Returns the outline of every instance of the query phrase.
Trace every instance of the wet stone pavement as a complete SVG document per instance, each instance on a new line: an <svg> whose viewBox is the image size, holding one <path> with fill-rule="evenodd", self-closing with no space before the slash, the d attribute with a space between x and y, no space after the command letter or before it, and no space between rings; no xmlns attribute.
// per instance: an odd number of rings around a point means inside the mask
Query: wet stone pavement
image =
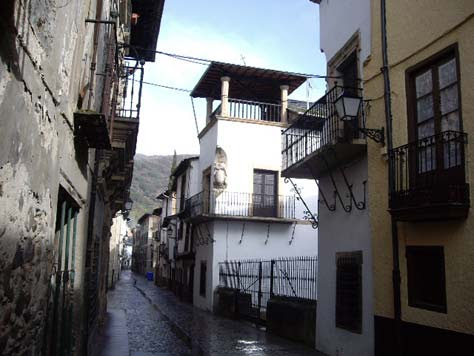
<svg viewBox="0 0 474 356"><path fill-rule="evenodd" d="M324 356L324 355L302 345L291 342L258 329L247 323L222 318L196 308L189 304L180 302L170 291L157 287L142 276L134 274L129 271L123 271L119 280L116 285L114 290L109 291L108 303L109 319L104 332L106 336L102 342L100 356L121 355L118 349L127 350L122 354L134 356L202 355L217 356L238 355L272 355L276 356L305 355Z"/></svg>

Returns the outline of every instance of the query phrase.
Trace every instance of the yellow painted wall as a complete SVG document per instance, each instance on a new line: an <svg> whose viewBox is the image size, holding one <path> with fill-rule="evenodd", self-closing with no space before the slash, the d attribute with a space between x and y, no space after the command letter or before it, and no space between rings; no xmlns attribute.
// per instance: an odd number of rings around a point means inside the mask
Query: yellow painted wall
<svg viewBox="0 0 474 356"><path fill-rule="evenodd" d="M419 223L399 223L400 266L401 276L402 320L466 333L474 334L474 215L472 207L466 221ZM405 81L405 73L407 69L454 43L458 43L459 51L462 116L464 129L468 134L468 173L474 177L474 145L472 141L474 137L474 1L470 0L387 0L388 35L390 74L392 91L393 129L393 143L396 147L407 143L407 119ZM374 268L375 314L380 316L393 317L392 271L392 258L390 216L388 212L388 168L386 159L381 153L381 146L369 140L368 148L369 170L369 210L373 240ZM447 301L447 314L434 312L408 306L405 249L406 245L444 245ZM382 62L379 0L372 0L372 46L371 57L365 64L365 99L373 99L367 119L367 127L374 128L385 126L383 91L383 79L380 73ZM474 203L474 182L468 180L471 186L470 199Z"/></svg>

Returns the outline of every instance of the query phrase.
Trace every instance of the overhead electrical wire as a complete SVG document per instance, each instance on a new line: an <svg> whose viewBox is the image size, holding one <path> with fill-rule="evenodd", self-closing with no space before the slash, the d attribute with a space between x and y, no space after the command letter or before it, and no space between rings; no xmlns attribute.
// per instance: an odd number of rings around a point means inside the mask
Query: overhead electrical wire
<svg viewBox="0 0 474 356"><path fill-rule="evenodd" d="M151 82L143 81L143 84L151 85L152 86L159 87L163 88L177 91L186 92L190 93L192 91L188 89L186 89L175 87L169 86ZM140 82L140 80L135 80L137 79L133 80L136 82Z"/></svg>
<svg viewBox="0 0 474 356"><path fill-rule="evenodd" d="M134 50L138 50L156 53L176 59L196 64L203 65L208 65L213 62L225 63L225 62L214 60L185 55L156 50L152 50L136 46L134 46ZM325 79L329 78L334 79L342 78L339 76L331 76L315 74L302 73L286 71L286 73L294 75L302 76L308 78L312 78Z"/></svg>

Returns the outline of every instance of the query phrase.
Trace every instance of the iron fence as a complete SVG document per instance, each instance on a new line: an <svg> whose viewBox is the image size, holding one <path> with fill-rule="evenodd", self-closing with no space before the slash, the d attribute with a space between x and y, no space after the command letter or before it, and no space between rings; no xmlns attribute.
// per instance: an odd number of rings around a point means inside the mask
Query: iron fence
<svg viewBox="0 0 474 356"><path fill-rule="evenodd" d="M452 131L445 131L439 134L423 138L405 145L395 148L389 152L390 161L393 166L393 187L390 197L390 207L394 209L446 203L452 203L467 204L469 200L469 191L466 176L465 156L467 140L467 133Z"/></svg>
<svg viewBox="0 0 474 356"><path fill-rule="evenodd" d="M219 263L219 287L232 289L238 291L239 295L247 296L251 303L251 309L241 308L247 316L253 319L260 319L264 317L268 300L273 296L288 297L310 301L317 301L317 278L318 258L314 257L293 257L268 260L256 260L228 261Z"/></svg>
<svg viewBox="0 0 474 356"><path fill-rule="evenodd" d="M317 101L288 128L282 134L282 163L283 169L286 169L302 160L310 154L319 150L328 145L340 142L349 142L354 139L365 138L358 128L365 128L365 119L363 105L359 112L359 116L354 120L348 121L341 121L336 112L335 103L337 99L344 91L349 91L362 98L362 90L357 88L350 88L339 86L335 86Z"/></svg>
<svg viewBox="0 0 474 356"><path fill-rule="evenodd" d="M220 193L204 191L193 196L186 201L186 209L191 217L204 214L243 217L271 217L291 219L295 219L295 210L296 200L294 196L271 195L247 193L235 192L222 192Z"/></svg>

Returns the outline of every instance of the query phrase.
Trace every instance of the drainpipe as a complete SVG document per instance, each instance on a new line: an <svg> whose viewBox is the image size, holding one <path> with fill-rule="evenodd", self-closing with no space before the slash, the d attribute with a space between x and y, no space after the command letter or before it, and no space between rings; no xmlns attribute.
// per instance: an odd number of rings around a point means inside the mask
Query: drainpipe
<svg viewBox="0 0 474 356"><path fill-rule="evenodd" d="M392 159L390 153L393 148L391 96L391 89L389 72L388 57L387 31L386 10L386 0L381 0L381 25L382 47L382 55L383 65L381 69L383 75L384 85L384 97L387 141L388 159L388 183L389 197L394 188L394 164ZM395 354L402 355L402 350L401 314L401 304L400 287L401 281L399 261L399 252L398 229L396 218L391 217L392 256L393 260L392 280L393 286L393 299L395 330Z"/></svg>
<svg viewBox="0 0 474 356"><path fill-rule="evenodd" d="M94 238L94 227L95 207L97 191L97 179L99 171L99 158L100 158L97 148L94 155L94 170L92 176L89 208L89 212L87 230L86 255L91 251ZM83 354L87 356L88 352L89 336L89 310L90 306L89 297L89 288L91 281L92 260L89 260L89 272L86 266L84 299L85 307L84 323ZM92 259L92 255L86 256L86 265L87 263L87 258Z"/></svg>

